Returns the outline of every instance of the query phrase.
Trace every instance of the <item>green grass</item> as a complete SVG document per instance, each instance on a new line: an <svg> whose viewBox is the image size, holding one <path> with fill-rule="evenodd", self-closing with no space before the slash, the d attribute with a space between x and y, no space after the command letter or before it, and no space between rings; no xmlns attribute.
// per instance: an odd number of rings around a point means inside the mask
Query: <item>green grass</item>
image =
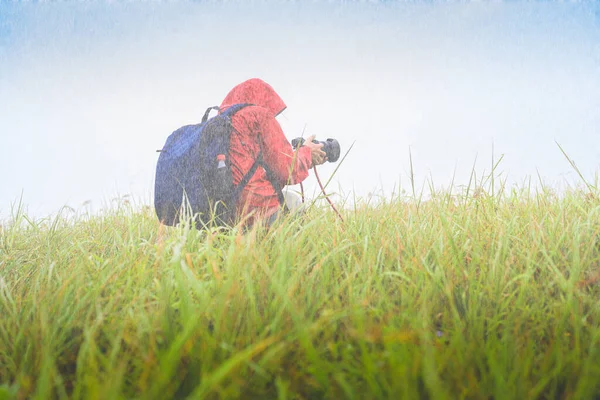
<svg viewBox="0 0 600 400"><path fill-rule="evenodd" d="M490 194L484 191L458 196L440 193L427 202L396 199L344 210L344 225L331 210L313 208L304 220L287 220L268 231L258 227L243 235L238 231L205 233L183 227L161 229L150 209L121 206L99 216L62 217L33 221L19 211L0 231L0 399L96 398L101 399L218 398L311 399L324 398L547 399L562 398L585 399L600 397L600 274L600 199L574 189L559 197L546 190L537 194L516 191Z"/></svg>

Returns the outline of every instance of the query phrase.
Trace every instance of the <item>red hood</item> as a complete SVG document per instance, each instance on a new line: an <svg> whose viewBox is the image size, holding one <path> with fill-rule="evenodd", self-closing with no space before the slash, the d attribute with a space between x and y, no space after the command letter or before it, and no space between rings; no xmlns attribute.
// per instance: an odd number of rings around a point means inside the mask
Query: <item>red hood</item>
<svg viewBox="0 0 600 400"><path fill-rule="evenodd" d="M235 104L245 103L249 103L268 109L275 116L282 112L287 107L283 101L270 85L258 78L252 78L235 86L228 94L223 101L220 107L223 109Z"/></svg>

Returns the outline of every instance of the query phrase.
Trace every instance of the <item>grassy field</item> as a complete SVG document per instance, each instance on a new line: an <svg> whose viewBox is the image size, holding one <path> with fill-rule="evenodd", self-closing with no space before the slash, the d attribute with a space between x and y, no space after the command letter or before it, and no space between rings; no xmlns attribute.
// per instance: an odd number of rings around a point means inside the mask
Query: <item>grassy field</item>
<svg viewBox="0 0 600 400"><path fill-rule="evenodd" d="M243 235L238 231L208 233L182 227L160 229L152 210L121 206L99 216L61 217L33 222L20 212L0 230L0 399L40 398L153 399L179 398L330 399L426 398L445 399L581 399L600 398L600 267L600 199L583 191L573 190L559 197L546 190L532 195L520 190L495 196L484 191L454 197L441 193L428 202L400 198L371 206L365 202L344 211L344 224L327 208L312 208L304 220L287 220L268 231L258 227Z"/></svg>

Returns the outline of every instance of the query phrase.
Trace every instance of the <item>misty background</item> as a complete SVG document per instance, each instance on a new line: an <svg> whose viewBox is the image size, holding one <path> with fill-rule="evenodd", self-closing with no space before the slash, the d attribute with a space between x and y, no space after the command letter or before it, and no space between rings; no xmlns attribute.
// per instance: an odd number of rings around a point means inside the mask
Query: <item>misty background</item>
<svg viewBox="0 0 600 400"><path fill-rule="evenodd" d="M493 157L505 156L496 172L510 184L522 184L529 176L535 185L539 176L556 189L579 180L554 141L558 141L575 161L587 179L593 180L600 164L600 7L597 3L497 2L492 3L301 1L146 2L0 3L0 220L10 217L11 207L21 196L31 216L43 217L65 206L95 211L111 206L112 199L127 195L137 204L151 204L157 153L170 133L182 125L199 122L206 107L219 104L230 89L241 81L257 76L272 85L289 107L278 119L289 139L316 134L318 139L338 138L343 152L356 143L330 185L330 190L367 196L371 193L389 195L400 186L410 192L409 150L412 154L417 190L429 179L439 188L467 184L474 164L478 176L490 170ZM318 170L327 180L337 165L327 163ZM313 173L305 182L309 195L317 189Z"/></svg>

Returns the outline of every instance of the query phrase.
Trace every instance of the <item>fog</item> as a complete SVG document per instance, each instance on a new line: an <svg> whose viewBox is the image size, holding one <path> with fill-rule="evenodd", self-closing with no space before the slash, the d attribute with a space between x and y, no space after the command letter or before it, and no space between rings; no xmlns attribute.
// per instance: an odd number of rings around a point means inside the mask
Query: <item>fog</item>
<svg viewBox="0 0 600 400"><path fill-rule="evenodd" d="M587 178L593 180L600 160L600 6L590 3L511 3L297 2L114 2L0 4L0 219L9 217L12 204L22 198L32 216L43 217L65 206L96 211L111 205L111 200L127 194L138 203L151 204L156 160L167 135L182 125L198 122L207 107L219 104L231 88L247 78L258 77L270 83L289 106L279 120L288 138L316 134L319 139L338 138L344 152L354 146L332 180L330 190L365 196L374 193L388 196L402 188L410 191L410 153L417 191L431 179L437 188L467 184L473 167L479 176L489 171L493 161L504 155L496 173L509 184L522 184L527 177L540 178L556 188L579 180L555 142L560 143ZM327 180L338 164L325 164L318 171ZM312 173L305 183L311 196L317 187Z"/></svg>

